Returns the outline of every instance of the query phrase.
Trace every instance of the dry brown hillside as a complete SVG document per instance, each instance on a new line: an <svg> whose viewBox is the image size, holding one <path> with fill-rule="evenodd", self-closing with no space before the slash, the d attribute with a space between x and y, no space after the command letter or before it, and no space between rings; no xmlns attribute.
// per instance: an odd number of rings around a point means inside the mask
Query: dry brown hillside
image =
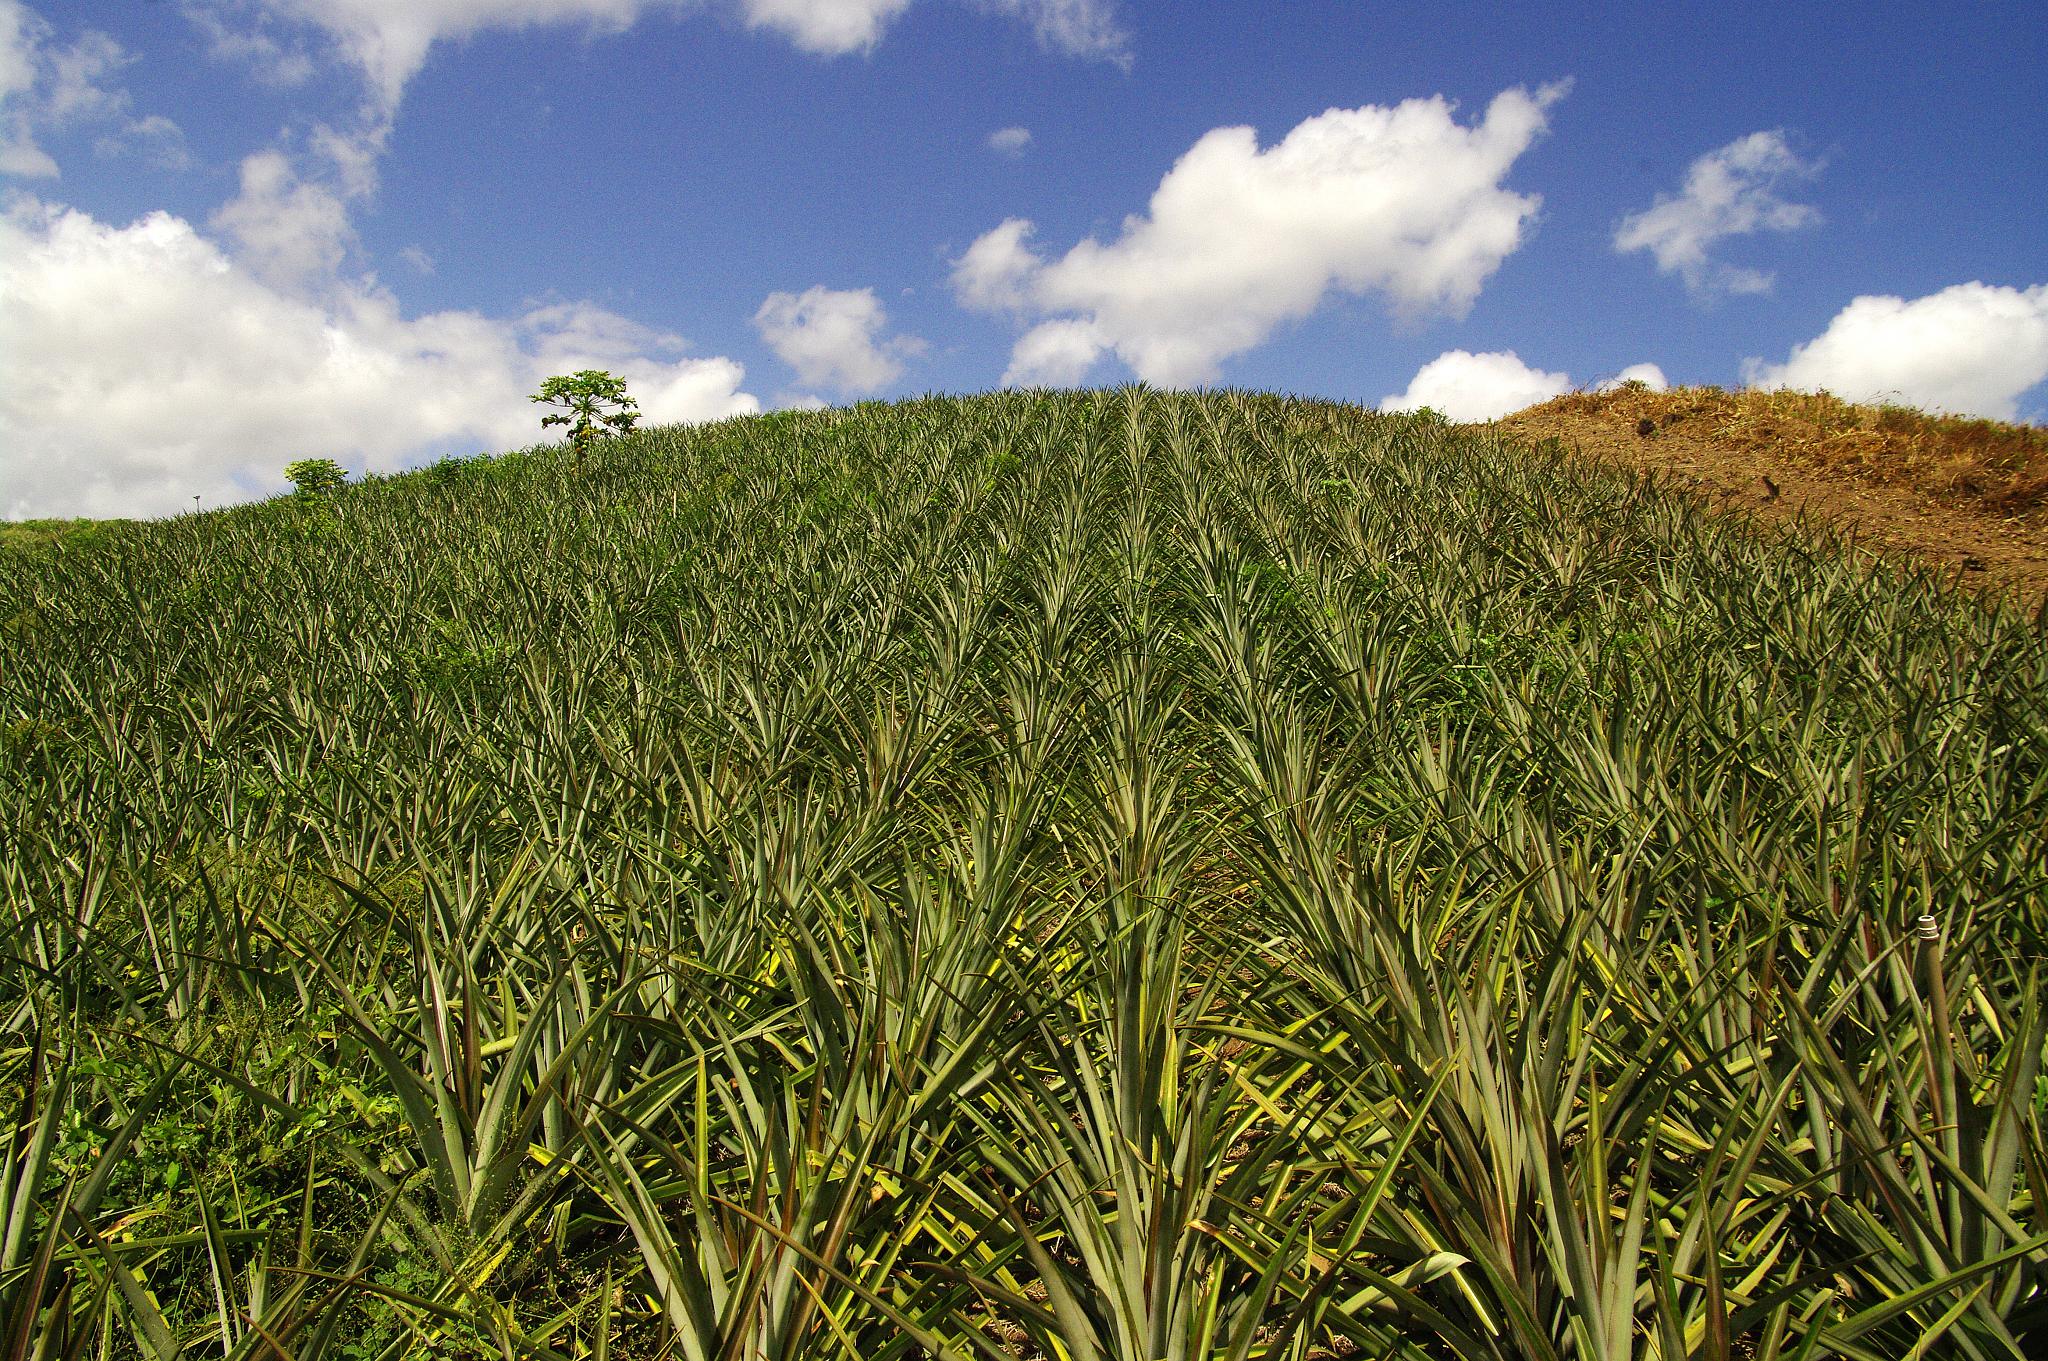
<svg viewBox="0 0 2048 1361"><path fill-rule="evenodd" d="M1903 407L1857 405L1823 394L1689 387L1657 392L1633 383L1610 392L1574 392L1507 417L1499 424L1529 438L1556 438L1588 455L1689 482L1712 504L1774 520L1805 514L1835 523L1873 553L1914 557L1993 589L2011 589L2030 602L2048 597L2048 428L1934 415Z"/></svg>

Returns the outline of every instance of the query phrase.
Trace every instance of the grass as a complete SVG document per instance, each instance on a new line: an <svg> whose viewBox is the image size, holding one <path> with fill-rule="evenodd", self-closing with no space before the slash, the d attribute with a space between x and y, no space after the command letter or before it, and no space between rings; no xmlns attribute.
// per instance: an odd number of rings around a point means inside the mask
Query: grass
<svg viewBox="0 0 2048 1361"><path fill-rule="evenodd" d="M1658 392L1638 383L1607 391L1572 392L1534 409L1600 417L1628 427L1649 419L1661 428L1679 427L1736 448L1789 454L1822 468L1844 468L1873 479L1979 503L1996 510L2019 514L2038 508L2048 493L2048 427L1932 414L1901 405L1851 403L1824 392L1680 387Z"/></svg>
<svg viewBox="0 0 2048 1361"><path fill-rule="evenodd" d="M1653 486L1485 431L1256 394L1129 390L914 401L639 432L571 460L538 450L145 527L66 553L0 553L0 875L1 1329L9 1356L653 1358L2025 1358L2047 1337L2042 945L2048 921L2048 639L2042 618L1707 516Z"/></svg>
<svg viewBox="0 0 2048 1361"><path fill-rule="evenodd" d="M137 522L114 519L37 519L22 521L0 522L0 551L43 552L88 548L116 535L134 528Z"/></svg>

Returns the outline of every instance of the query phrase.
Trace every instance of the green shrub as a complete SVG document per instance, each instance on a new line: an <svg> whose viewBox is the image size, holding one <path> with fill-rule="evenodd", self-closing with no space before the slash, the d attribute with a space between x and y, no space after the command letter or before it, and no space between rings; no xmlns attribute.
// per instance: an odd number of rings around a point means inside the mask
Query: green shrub
<svg viewBox="0 0 2048 1361"><path fill-rule="evenodd" d="M284 471L287 478L295 484L299 497L312 498L332 492L346 483L347 471L332 459L319 458L298 460L287 465Z"/></svg>

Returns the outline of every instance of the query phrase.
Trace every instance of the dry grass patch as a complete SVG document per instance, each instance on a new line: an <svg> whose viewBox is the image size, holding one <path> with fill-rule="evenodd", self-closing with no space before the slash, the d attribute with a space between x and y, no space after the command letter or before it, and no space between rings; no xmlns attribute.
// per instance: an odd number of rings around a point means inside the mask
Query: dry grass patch
<svg viewBox="0 0 2048 1361"><path fill-rule="evenodd" d="M1617 425L1652 432L1683 425L1690 434L1748 450L1786 453L1827 469L1845 468L1869 479L1945 496L1967 497L1989 508L2016 513L2036 509L2048 495L2048 427L1930 414L1906 406L1856 404L1828 394L1750 389L1731 391L1709 386L1683 387L1657 392L1637 383L1608 392L1572 392L1523 413L1592 416Z"/></svg>

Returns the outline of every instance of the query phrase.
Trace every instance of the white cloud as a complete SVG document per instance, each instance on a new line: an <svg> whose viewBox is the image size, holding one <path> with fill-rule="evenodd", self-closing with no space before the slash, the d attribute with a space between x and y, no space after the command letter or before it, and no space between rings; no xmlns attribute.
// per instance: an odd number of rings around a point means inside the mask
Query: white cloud
<svg viewBox="0 0 2048 1361"><path fill-rule="evenodd" d="M274 88L288 88L305 83L314 73L314 63L302 46L284 43L271 34L262 15L246 16L241 22L255 27L232 26L211 7L224 0L182 0L181 13L206 37L211 58L246 67L258 82Z"/></svg>
<svg viewBox="0 0 2048 1361"><path fill-rule="evenodd" d="M646 8L683 8L690 0L253 0L260 9L280 19L308 24L326 33L366 80L379 116L387 117L397 109L407 83L422 67L435 41L463 37L488 29L515 29L545 25L582 24L600 33L617 33L629 28ZM243 27L251 21L238 14L236 22L212 13L202 26L211 34L215 54L240 56L276 83L289 83L276 64L286 50L264 29ZM213 9L222 9L227 0L211 0Z"/></svg>
<svg viewBox="0 0 2048 1361"><path fill-rule="evenodd" d="M36 142L28 104L34 91L44 43L49 35L49 25L15 0L0 0L0 173L21 176L55 176L58 166Z"/></svg>
<svg viewBox="0 0 2048 1361"><path fill-rule="evenodd" d="M35 50L42 34L47 31L47 25L15 0L0 0L0 100L25 92L32 87L35 77Z"/></svg>
<svg viewBox="0 0 2048 1361"><path fill-rule="evenodd" d="M101 82L135 60L112 37L96 30L87 30L68 47L47 53L47 71L42 114L55 125L108 119L125 113L130 101L125 92L109 89Z"/></svg>
<svg viewBox="0 0 2048 1361"><path fill-rule="evenodd" d="M1025 333L1014 346L1011 361L1002 379L1003 386L1033 386L1068 387L1080 385L1106 346L1094 321L1082 319L1061 319L1041 323Z"/></svg>
<svg viewBox="0 0 2048 1361"><path fill-rule="evenodd" d="M754 318L755 328L774 352L795 370L802 384L862 394L879 390L902 375L901 357L923 352L925 342L915 337L882 338L887 324L886 313L872 289L835 290L816 285L801 294L774 292L765 299Z"/></svg>
<svg viewBox="0 0 2048 1361"><path fill-rule="evenodd" d="M436 453L537 443L543 433L527 397L547 374L599 366L626 377L649 423L716 418L760 409L731 359L680 357L681 341L587 304L557 305L505 321L461 311L405 319L390 294L367 284L337 286L319 301L274 289L178 218L158 212L124 228L104 224L81 212L27 202L0 220L0 351L10 355L9 382L0 388L0 515L160 515L187 507L196 492L213 505L282 488L281 467L293 458L327 456L355 469L392 470Z"/></svg>
<svg viewBox="0 0 2048 1361"><path fill-rule="evenodd" d="M1073 56L1106 59L1126 67L1130 65L1129 36L1116 21L1116 6L1109 0L980 0L981 7L1028 22L1042 45Z"/></svg>
<svg viewBox="0 0 2048 1361"><path fill-rule="evenodd" d="M1004 154L1013 156L1020 155L1028 147L1032 140L1032 135L1029 129L1019 126L1013 126L1000 129L990 134L986 143L991 149Z"/></svg>
<svg viewBox="0 0 2048 1361"><path fill-rule="evenodd" d="M880 40L886 27L909 6L912 0L743 0L745 16L750 26L772 28L785 34L799 49L823 55L840 55L871 50Z"/></svg>
<svg viewBox="0 0 2048 1361"><path fill-rule="evenodd" d="M749 26L779 30L802 50L828 56L870 51L879 43L887 27L908 9L913 0L739 0ZM1128 65L1128 36L1115 21L1113 4L1105 0L976 0L979 8L1028 23L1043 46L1074 56L1104 58Z"/></svg>
<svg viewBox="0 0 2048 1361"><path fill-rule="evenodd" d="M1653 363L1639 363L1625 368L1611 378L1596 385L1596 390L1601 392L1612 391L1632 382L1640 382L1654 392L1668 391L1670 384L1660 367Z"/></svg>
<svg viewBox="0 0 2048 1361"><path fill-rule="evenodd" d="M53 29L44 19L15 0L0 0L0 174L54 179L60 173L56 162L36 144L37 132L91 124L115 125L95 142L95 151L110 155L138 149L159 164L175 168L186 162L182 133L174 122L160 115L132 118L130 94L106 82L134 59L112 38L101 31L86 29L66 46L52 46Z"/></svg>
<svg viewBox="0 0 2048 1361"><path fill-rule="evenodd" d="M391 123L387 120L366 125L361 131L350 133L340 132L323 123L315 126L310 137L312 150L329 164L341 195L351 199L365 197L373 193L377 185L377 163L384 151L392 129Z"/></svg>
<svg viewBox="0 0 2048 1361"><path fill-rule="evenodd" d="M278 287L296 287L335 275L357 239L342 198L326 186L302 181L284 152L270 150L246 156L241 166L239 195L214 213L211 225L235 241L240 261L260 278Z"/></svg>
<svg viewBox="0 0 2048 1361"><path fill-rule="evenodd" d="M622 33L649 11L699 9L707 0L243 0L187 0L215 55L245 60L275 84L303 80L302 56L279 42L261 23L264 16L310 25L324 32L365 76L379 117L392 115L435 42L487 30L578 24L600 33ZM777 30L804 51L830 56L870 51L914 0L718 0L733 7L750 27ZM1127 43L1108 0L977 0L978 7L1028 23L1046 46L1075 55L1125 60ZM238 20L230 23L218 11L231 6ZM240 13L248 4L257 7L254 17Z"/></svg>
<svg viewBox="0 0 2048 1361"><path fill-rule="evenodd" d="M1696 295L1720 293L1751 294L1767 291L1774 281L1769 273L1711 260L1707 249L1722 238L1767 230L1783 232L1818 224L1821 215L1812 206L1783 200L1775 190L1787 179L1812 177L1821 167L1794 155L1781 131L1762 131L1740 138L1695 160L1688 170L1683 190L1677 196L1660 194L1650 208L1623 219L1612 241L1616 252L1651 251L1660 272L1678 274Z"/></svg>
<svg viewBox="0 0 2048 1361"><path fill-rule="evenodd" d="M1489 421L1558 396L1571 388L1567 373L1541 371L1526 364L1512 351L1474 354L1460 349L1448 351L1421 367L1405 392L1383 398L1379 409L1392 412L1413 411L1427 406L1456 421Z"/></svg>
<svg viewBox="0 0 2048 1361"><path fill-rule="evenodd" d="M1115 241L1086 240L1051 262L1029 249L1030 222L1014 217L978 239L955 264L952 283L963 306L1091 322L1094 343L1115 353L1145 381L1175 386L1214 380L1222 360L1258 345L1280 324L1307 317L1332 293L1381 292L1398 311L1464 313L1499 263L1516 249L1541 200L1504 189L1500 180L1547 126L1547 111L1567 89L1557 84L1534 93L1514 88L1494 98L1479 123L1463 126L1442 97L1330 111L1304 121L1276 145L1261 150L1250 127L1218 128L1201 137L1162 179L1145 214L1128 217ZM1058 345L1067 362L1078 357L1080 331L1068 330Z"/></svg>
<svg viewBox="0 0 2048 1361"><path fill-rule="evenodd" d="M149 115L127 121L119 128L96 139L94 149L96 154L109 157L137 153L158 169L177 171L189 168L192 162L182 129L173 121L161 115Z"/></svg>
<svg viewBox="0 0 2048 1361"><path fill-rule="evenodd" d="M0 174L28 177L54 177L59 173L55 161L35 145L29 102L36 85L41 45L48 36L50 26L15 0L0 0Z"/></svg>
<svg viewBox="0 0 2048 1361"><path fill-rule="evenodd" d="M1744 382L1756 387L1830 391L1851 401L1892 401L1934 410L2016 420L2020 398L2048 378L2048 283L2023 289L1970 282L1910 301L1894 296L1859 295L1837 314L1819 337L1793 347L1785 363L1773 364L1751 357L1743 365Z"/></svg>
<svg viewBox="0 0 2048 1361"><path fill-rule="evenodd" d="M401 259L418 274L431 275L435 273L436 263L431 254L418 244L403 247L399 253Z"/></svg>
<svg viewBox="0 0 2048 1361"><path fill-rule="evenodd" d="M1024 312L1030 305L1030 291L1045 262L1025 243L1036 229L1028 219L1009 218L974 241L960 258L953 262L951 281L957 301L970 309L995 312L1008 311Z"/></svg>
<svg viewBox="0 0 2048 1361"><path fill-rule="evenodd" d="M343 133L321 123L309 134L310 154L296 160L282 149L272 148L246 156L241 164L238 195L214 213L209 226L235 242L237 261L273 286L308 288L331 285L359 241L350 217L350 204L373 195L378 185L377 162L392 129L389 120L354 133Z"/></svg>

